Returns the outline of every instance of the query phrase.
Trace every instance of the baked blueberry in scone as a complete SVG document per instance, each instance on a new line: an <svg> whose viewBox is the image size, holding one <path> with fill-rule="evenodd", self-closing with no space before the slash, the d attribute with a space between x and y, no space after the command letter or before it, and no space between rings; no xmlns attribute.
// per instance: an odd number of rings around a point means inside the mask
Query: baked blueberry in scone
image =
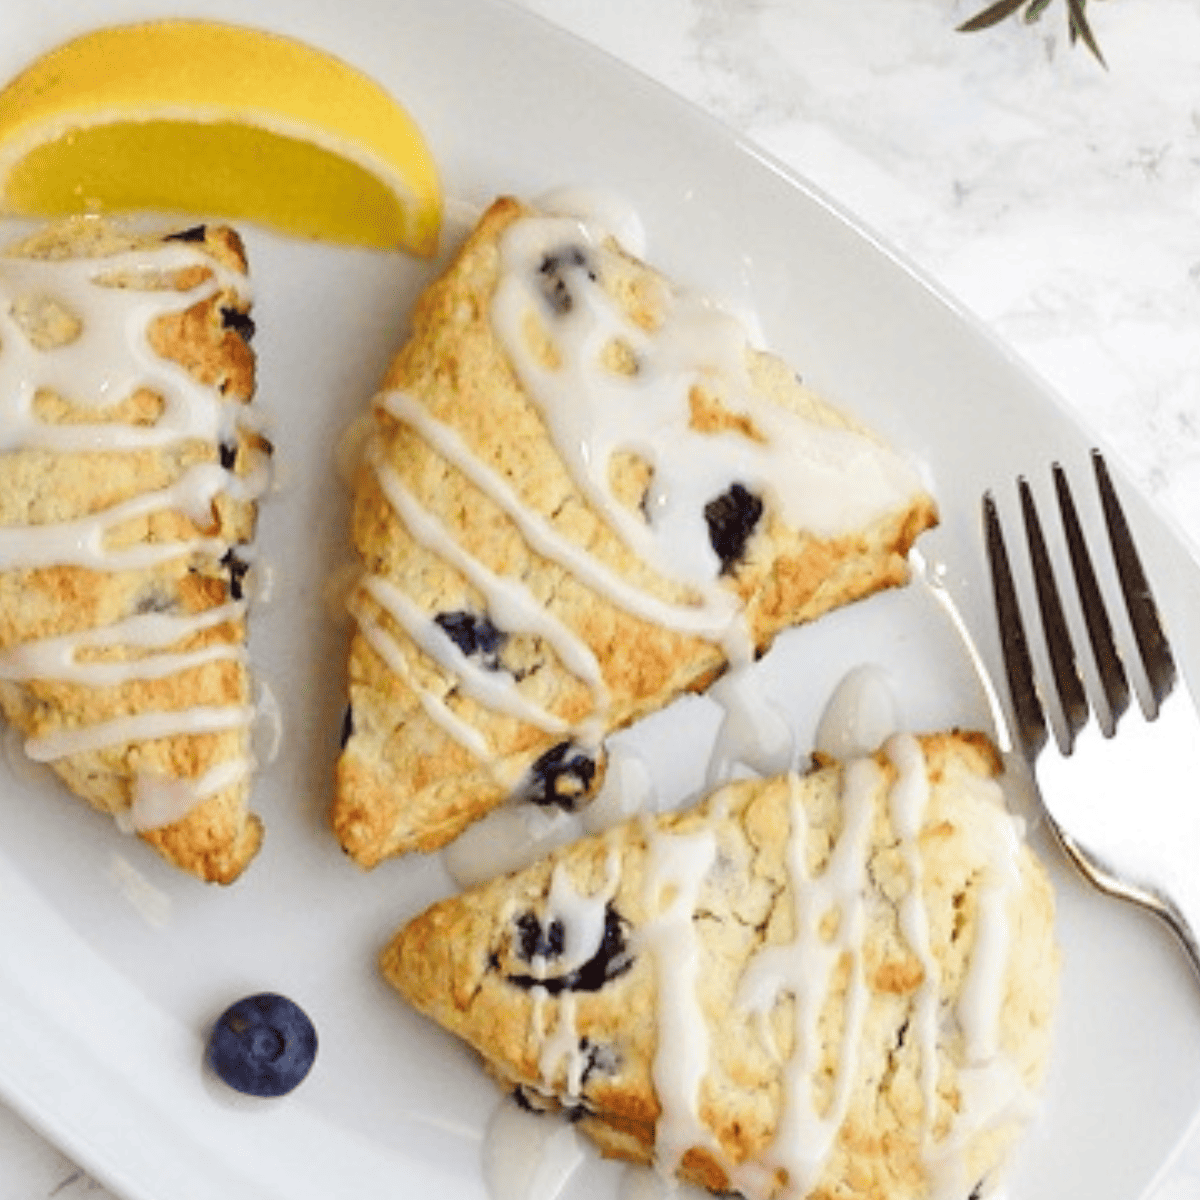
<svg viewBox="0 0 1200 1200"><path fill-rule="evenodd" d="M1033 1114L1050 1046L1058 967L1051 886L1003 799L997 752L982 735L894 735L872 757L817 763L809 774L731 782L690 811L639 819L557 851L534 866L438 902L399 931L381 955L383 975L410 1003L475 1049L496 1082L528 1107L563 1113L609 1155L745 1200L930 1200L992 1193L1014 1140Z"/></svg>
<svg viewBox="0 0 1200 1200"><path fill-rule="evenodd" d="M450 267L418 300L411 329L374 402L374 435L356 478L352 538L364 572L349 601L356 625L349 651L349 732L338 763L331 821L344 847L364 867L397 853L435 850L510 796L574 809L587 802L603 781L605 737L765 651L779 631L907 579L906 555L915 538L936 520L935 505L908 462L800 384L789 366L750 345L739 321L626 252L600 226L501 198L488 209Z"/></svg>
<svg viewBox="0 0 1200 1200"><path fill-rule="evenodd" d="M246 256L237 234L225 227L199 227L166 236L134 234L91 218L67 221L27 237L0 257L0 707L33 759L50 764L70 789L155 847L170 862L205 881L231 882L260 846L261 825L249 810L254 702L246 657L247 605L245 574L271 447L249 421L256 373Z"/></svg>

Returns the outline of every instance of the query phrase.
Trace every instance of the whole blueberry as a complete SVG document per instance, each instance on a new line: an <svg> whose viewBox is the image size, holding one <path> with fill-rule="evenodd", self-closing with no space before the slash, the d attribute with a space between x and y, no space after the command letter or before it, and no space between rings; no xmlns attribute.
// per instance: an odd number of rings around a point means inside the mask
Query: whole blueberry
<svg viewBox="0 0 1200 1200"><path fill-rule="evenodd" d="M228 1085L241 1093L261 1097L277 1097L292 1091L306 1076L315 1060L318 1040L314 1026L306 1014L291 999L272 993L261 993L243 998L229 1007L216 1022L208 1042L208 1059L215 1073Z"/></svg>

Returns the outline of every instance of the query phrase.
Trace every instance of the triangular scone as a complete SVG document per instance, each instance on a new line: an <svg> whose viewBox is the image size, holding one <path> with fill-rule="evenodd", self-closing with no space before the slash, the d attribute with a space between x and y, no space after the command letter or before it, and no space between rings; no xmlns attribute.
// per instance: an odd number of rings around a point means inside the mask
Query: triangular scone
<svg viewBox="0 0 1200 1200"><path fill-rule="evenodd" d="M564 1110L608 1155L650 1165L717 1192L760 1198L840 1197L844 1200L910 1200L982 1194L1032 1110L1048 1051L1058 983L1052 890L1000 793L998 755L981 735L894 736L871 758L820 766L808 775L732 783L689 812L638 820L560 850L533 867L436 904L397 934L380 959L384 975L411 1003L476 1049L497 1081L533 1106Z"/></svg>
<svg viewBox="0 0 1200 1200"><path fill-rule="evenodd" d="M906 555L914 539L936 520L934 504L909 464L808 391L779 359L749 348L741 323L627 254L601 229L501 198L487 211L448 270L417 303L411 336L391 366L375 404L374 438L357 477L352 534L365 571L350 600L356 625L349 656L349 708L331 821L344 847L364 867L401 852L437 849L509 796L570 807L596 791L603 772L602 737L711 682L728 664L763 652L778 631L907 578Z"/></svg>
<svg viewBox="0 0 1200 1200"><path fill-rule="evenodd" d="M254 855L261 840L261 823L250 812L252 688L246 662L245 546L254 533L257 498L265 483L270 445L245 424L255 382L250 295L242 243L231 229L199 227L163 237L130 234L88 218L54 226L8 249L0 262L0 707L34 759L49 763L73 791L147 841L174 864L206 881L231 882Z"/></svg>

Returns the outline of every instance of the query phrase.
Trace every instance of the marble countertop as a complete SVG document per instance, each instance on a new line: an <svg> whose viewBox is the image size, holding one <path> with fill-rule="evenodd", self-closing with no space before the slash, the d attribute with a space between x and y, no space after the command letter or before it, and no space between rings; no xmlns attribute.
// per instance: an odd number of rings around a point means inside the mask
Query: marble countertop
<svg viewBox="0 0 1200 1200"><path fill-rule="evenodd" d="M1052 4L1038 25L1012 21L985 33L960 36L953 28L984 5L981 0L610 0L520 0L522 6L572 31L688 98L805 176L887 239L988 324L1054 386L1200 553L1200 45L1200 6L1193 0L1105 0L1088 8L1109 69L1066 38L1065 2ZM0 1104L0 1200L105 1199L108 1193ZM1200 1140L1197 1133L1145 1200L1192 1200L1200 1194Z"/></svg>

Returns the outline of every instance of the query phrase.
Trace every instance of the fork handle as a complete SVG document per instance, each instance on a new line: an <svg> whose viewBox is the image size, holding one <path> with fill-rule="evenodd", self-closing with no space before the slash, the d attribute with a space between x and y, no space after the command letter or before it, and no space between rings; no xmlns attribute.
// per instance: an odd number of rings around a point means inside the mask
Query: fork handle
<svg viewBox="0 0 1200 1200"><path fill-rule="evenodd" d="M1155 906L1176 935L1185 950L1199 979L1200 977L1200 881L1195 877L1174 881L1171 886L1171 894L1158 897Z"/></svg>
<svg viewBox="0 0 1200 1200"><path fill-rule="evenodd" d="M1132 713L1123 720L1116 735L1107 739L1093 721L1080 732L1071 756L1043 753L1036 767L1042 800L1065 844L1085 874L1104 891L1139 903L1160 915L1176 933L1200 980L1200 803L1193 794L1200 775L1200 728L1187 690L1179 689L1161 705L1157 719L1147 722Z"/></svg>

